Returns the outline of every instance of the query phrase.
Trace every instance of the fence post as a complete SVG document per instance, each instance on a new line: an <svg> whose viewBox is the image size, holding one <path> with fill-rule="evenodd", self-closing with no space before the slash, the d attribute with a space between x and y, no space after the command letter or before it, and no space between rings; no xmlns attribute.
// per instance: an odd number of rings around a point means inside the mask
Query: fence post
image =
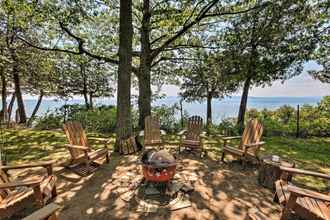
<svg viewBox="0 0 330 220"><path fill-rule="evenodd" d="M297 121L296 128L296 137L299 138L300 134L300 107L301 106L297 105L297 118L296 123Z"/></svg>

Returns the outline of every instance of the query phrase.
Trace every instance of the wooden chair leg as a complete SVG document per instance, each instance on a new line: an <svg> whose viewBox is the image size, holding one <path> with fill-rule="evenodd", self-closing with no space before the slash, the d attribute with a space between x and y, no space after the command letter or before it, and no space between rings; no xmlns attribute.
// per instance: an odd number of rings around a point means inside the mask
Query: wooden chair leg
<svg viewBox="0 0 330 220"><path fill-rule="evenodd" d="M242 157L241 159L243 170L245 170L247 165L247 162L245 157Z"/></svg>
<svg viewBox="0 0 330 220"><path fill-rule="evenodd" d="M38 208L42 208L44 205L43 196L41 190L40 185L36 185L38 186L33 187L34 194L36 202Z"/></svg>
<svg viewBox="0 0 330 220"><path fill-rule="evenodd" d="M223 152L222 150L221 162L224 162L225 154L224 150Z"/></svg>
<svg viewBox="0 0 330 220"><path fill-rule="evenodd" d="M87 159L85 163L86 171L86 175L90 174L90 161L88 160Z"/></svg>
<svg viewBox="0 0 330 220"><path fill-rule="evenodd" d="M279 199L277 194L275 191L273 198L273 202L278 203L279 203Z"/></svg>
<svg viewBox="0 0 330 220"><path fill-rule="evenodd" d="M281 215L280 220L288 220L290 216L290 210L286 207L285 206L281 212Z"/></svg>
<svg viewBox="0 0 330 220"><path fill-rule="evenodd" d="M51 193L52 195L52 199L54 199L57 195L57 190L55 184L54 186Z"/></svg>
<svg viewBox="0 0 330 220"><path fill-rule="evenodd" d="M282 210L280 220L288 220L290 216L292 208L294 207L297 199L297 195L291 192L288 200L285 206Z"/></svg>
<svg viewBox="0 0 330 220"><path fill-rule="evenodd" d="M110 156L108 151L106 154L106 163L109 163L110 161Z"/></svg>

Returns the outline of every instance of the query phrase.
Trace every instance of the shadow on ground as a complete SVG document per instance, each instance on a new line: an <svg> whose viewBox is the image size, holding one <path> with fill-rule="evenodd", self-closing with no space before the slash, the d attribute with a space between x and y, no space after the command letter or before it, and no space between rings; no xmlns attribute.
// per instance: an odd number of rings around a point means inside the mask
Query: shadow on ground
<svg viewBox="0 0 330 220"><path fill-rule="evenodd" d="M59 218L64 220L69 219L245 219L249 209L254 208L258 209L271 219L278 219L280 207L272 202L272 192L257 185L256 171L252 168L243 171L240 165L236 163L226 164L220 164L209 159L201 159L194 156L184 154L179 156L178 163L177 173L184 176L186 180L191 182L194 188L190 198L192 206L188 208L170 212L153 213L149 214L136 212L136 204L134 201L127 203L120 198L120 189L127 187L127 179L132 175L141 175L140 167L138 164L138 156L113 157L111 163L103 165L97 172L90 176L82 178L65 170L59 171L58 191L59 195L55 201L63 207Z"/></svg>

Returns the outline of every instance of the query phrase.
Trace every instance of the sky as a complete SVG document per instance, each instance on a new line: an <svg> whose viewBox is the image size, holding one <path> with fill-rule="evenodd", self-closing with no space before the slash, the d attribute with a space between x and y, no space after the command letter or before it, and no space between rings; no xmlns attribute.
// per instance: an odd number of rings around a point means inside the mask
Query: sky
<svg viewBox="0 0 330 220"><path fill-rule="evenodd" d="M330 84L324 83L314 79L307 73L308 70L317 69L318 65L315 63L307 63L302 74L284 82L279 81L275 81L271 86L259 87L255 87L251 88L249 92L249 96L258 97L296 97L319 96L323 96L330 95ZM161 93L166 94L166 96L177 96L181 89L177 86L171 85L164 85L162 88ZM25 94L24 97L30 99L35 99L38 97ZM242 91L240 90L235 93L231 96L241 96ZM137 95L138 91L133 88L131 93ZM82 96L74 96L74 99L82 99ZM47 97L44 99L53 99L53 97Z"/></svg>
<svg viewBox="0 0 330 220"><path fill-rule="evenodd" d="M249 92L249 96L260 97L269 97L288 96L295 97L318 96L323 96L330 95L330 84L325 83L321 83L321 82L312 78L307 72L308 70L317 69L318 67L316 63L310 63L305 64L304 70L302 74L284 82L279 81L275 81L271 86L261 87L255 87L251 88ZM180 91L179 87L171 85L166 85L162 88L162 92L169 96L176 96ZM235 96L240 96L243 91L238 91L232 95Z"/></svg>

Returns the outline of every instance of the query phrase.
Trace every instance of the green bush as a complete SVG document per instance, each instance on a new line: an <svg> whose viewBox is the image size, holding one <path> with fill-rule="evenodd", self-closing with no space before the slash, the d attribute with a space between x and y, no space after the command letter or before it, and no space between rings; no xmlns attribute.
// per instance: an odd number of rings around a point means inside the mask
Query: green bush
<svg viewBox="0 0 330 220"><path fill-rule="evenodd" d="M160 120L160 128L165 131L169 133L177 132L183 129L181 125L181 118L177 118L178 113L178 108L176 104L175 105L169 106L163 105L154 107L153 106L152 113L159 116ZM187 111L183 112L183 124L185 124L188 118L189 117Z"/></svg>
<svg viewBox="0 0 330 220"><path fill-rule="evenodd" d="M47 112L46 114L40 117L36 118L35 125L34 127L37 129L44 130L48 130L62 128L63 122L63 116L59 114L57 113L59 112Z"/></svg>
<svg viewBox="0 0 330 220"><path fill-rule="evenodd" d="M37 119L35 128L40 129L51 129L62 128L64 121L79 121L85 129L91 132L109 133L115 131L116 121L116 108L112 106L99 106L92 109L86 109L86 107L82 105L65 105L51 113L47 113L47 114Z"/></svg>
<svg viewBox="0 0 330 220"><path fill-rule="evenodd" d="M226 118L221 121L218 126L212 126L216 128L212 131L215 133L224 134L222 135L229 136L235 136L239 134L239 130L237 125L236 122L236 118Z"/></svg>
<svg viewBox="0 0 330 220"><path fill-rule="evenodd" d="M273 111L267 110L257 111L254 109L247 111L246 115L247 120L252 117L256 117L263 122L264 126L264 134L267 136L277 135L286 136L292 136L296 135L297 129L297 110L290 106L285 105ZM300 137L315 136L330 136L330 96L325 96L317 106L303 105L300 109L300 129L299 133Z"/></svg>

